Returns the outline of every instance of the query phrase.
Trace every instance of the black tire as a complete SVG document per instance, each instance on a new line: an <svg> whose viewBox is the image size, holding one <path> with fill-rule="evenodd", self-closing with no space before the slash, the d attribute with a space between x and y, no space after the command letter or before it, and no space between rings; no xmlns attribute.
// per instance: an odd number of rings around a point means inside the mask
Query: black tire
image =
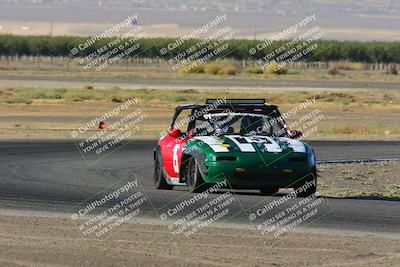
<svg viewBox="0 0 400 267"><path fill-rule="evenodd" d="M261 188L260 191L261 195L266 196L268 196L273 195L279 191L279 188L269 187L267 188Z"/></svg>
<svg viewBox="0 0 400 267"><path fill-rule="evenodd" d="M310 186L304 191L298 193L297 196L300 197L308 197L314 194L316 194L315 193L317 189L317 174L315 169L312 174L307 177L307 179L303 180L300 184L296 185L294 189L297 190L308 182L312 182L314 179L314 185Z"/></svg>
<svg viewBox="0 0 400 267"><path fill-rule="evenodd" d="M188 161L187 177L186 181L187 185L189 188L190 192L196 193L200 193L204 191L208 188L204 181L200 172L199 169L197 162L195 158L191 157Z"/></svg>
<svg viewBox="0 0 400 267"><path fill-rule="evenodd" d="M173 185L168 184L165 179L160 162L157 156L156 155L154 162L154 170L153 177L155 188L158 189L171 190L173 187Z"/></svg>

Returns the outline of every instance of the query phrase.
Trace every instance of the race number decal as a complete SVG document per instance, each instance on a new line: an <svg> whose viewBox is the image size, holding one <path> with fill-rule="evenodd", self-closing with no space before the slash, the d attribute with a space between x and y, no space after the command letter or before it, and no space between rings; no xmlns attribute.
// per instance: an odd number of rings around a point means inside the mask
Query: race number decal
<svg viewBox="0 0 400 267"><path fill-rule="evenodd" d="M261 146L265 147L262 149L268 152L278 153L282 152L282 150L278 143L273 140L273 139L269 137L259 136L226 136L236 144L242 152L256 152L256 151L253 145Z"/></svg>
<svg viewBox="0 0 400 267"><path fill-rule="evenodd" d="M249 138L240 136L225 136L228 138L232 141L238 146L242 153L243 152L254 152L256 151L250 141L249 143Z"/></svg>
<svg viewBox="0 0 400 267"><path fill-rule="evenodd" d="M175 173L179 173L179 164L178 155L178 151L181 145L182 144L176 144L173 149L173 165L174 171Z"/></svg>

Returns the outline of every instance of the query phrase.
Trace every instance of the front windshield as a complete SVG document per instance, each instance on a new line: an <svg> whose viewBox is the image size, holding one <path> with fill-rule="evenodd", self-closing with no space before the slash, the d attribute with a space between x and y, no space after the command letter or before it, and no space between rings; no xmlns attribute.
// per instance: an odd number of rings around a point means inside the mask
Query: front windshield
<svg viewBox="0 0 400 267"><path fill-rule="evenodd" d="M241 135L257 135L274 137L272 136L282 136L286 135L287 131L284 125L285 125L283 121L280 117L274 117L260 114L242 113L215 113L213 114L206 114L201 118L196 120L195 131L195 135L214 135L218 136L223 135L232 135L236 134Z"/></svg>

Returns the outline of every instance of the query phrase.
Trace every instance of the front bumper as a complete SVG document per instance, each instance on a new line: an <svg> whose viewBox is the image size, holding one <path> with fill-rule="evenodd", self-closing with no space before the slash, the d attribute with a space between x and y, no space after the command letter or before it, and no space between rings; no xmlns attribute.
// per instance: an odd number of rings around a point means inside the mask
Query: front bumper
<svg viewBox="0 0 400 267"><path fill-rule="evenodd" d="M207 171L207 173L203 174L203 180L207 183L215 183L227 179L231 188L250 189L258 189L264 187L280 187L278 188L292 187L304 180L312 179L312 176L315 172L315 166L310 166L307 161L298 162L288 159L282 159L284 160L269 161L257 160L247 164L240 160L227 162L223 161L210 161L205 163Z"/></svg>

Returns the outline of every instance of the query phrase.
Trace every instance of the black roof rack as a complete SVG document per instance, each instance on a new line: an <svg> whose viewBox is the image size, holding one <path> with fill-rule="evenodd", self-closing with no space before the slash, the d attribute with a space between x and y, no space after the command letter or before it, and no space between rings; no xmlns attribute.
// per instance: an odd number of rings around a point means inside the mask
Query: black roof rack
<svg viewBox="0 0 400 267"><path fill-rule="evenodd" d="M265 103L265 99L222 99L222 100L224 104L239 105L264 105ZM206 104L210 104L219 103L221 102L221 99L207 99L206 102Z"/></svg>
<svg viewBox="0 0 400 267"><path fill-rule="evenodd" d="M197 110L205 108L209 108L211 106L215 106L211 109L216 110L230 108L247 108L249 109L260 108L264 110L274 110L278 108L276 105L266 104L264 99L207 99L205 104L181 104L176 107L176 111L191 109Z"/></svg>

